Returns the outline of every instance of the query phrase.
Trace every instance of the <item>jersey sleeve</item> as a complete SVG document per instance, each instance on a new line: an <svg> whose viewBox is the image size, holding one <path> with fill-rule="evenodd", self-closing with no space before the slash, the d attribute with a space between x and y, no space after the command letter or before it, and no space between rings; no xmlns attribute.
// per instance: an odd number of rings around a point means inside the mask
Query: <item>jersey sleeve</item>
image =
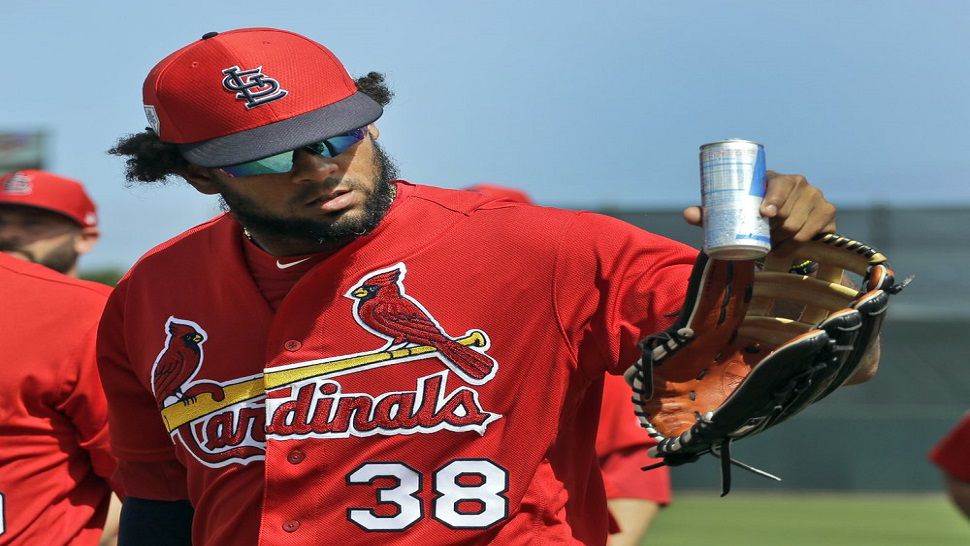
<svg viewBox="0 0 970 546"><path fill-rule="evenodd" d="M109 299L99 328L97 345L98 365L109 407L109 423L112 434L112 449L119 461L118 473L127 495L143 499L172 501L188 499L184 466L176 459L174 445L164 426L154 397L149 387L140 381L127 358L124 316L126 287L123 281Z"/></svg>
<svg viewBox="0 0 970 546"><path fill-rule="evenodd" d="M558 321L581 367L593 377L604 370L620 375L640 357L636 344L644 337L672 324L683 301L691 269L697 256L697 249L645 231L617 219L593 213L580 213L564 233L557 254L555 294Z"/></svg>
<svg viewBox="0 0 970 546"><path fill-rule="evenodd" d="M78 445L87 452L93 469L96 474L109 482L116 493L123 496L123 491L115 477L117 462L111 451L108 424L108 408L96 365L95 347L97 324L81 337L79 345L69 353L76 361L60 368L70 374L62 380L64 390L57 409L69 419L73 426Z"/></svg>
<svg viewBox="0 0 970 546"><path fill-rule="evenodd" d="M930 460L953 477L970 483L970 414L966 414L956 427L949 431L946 435L930 452Z"/></svg>

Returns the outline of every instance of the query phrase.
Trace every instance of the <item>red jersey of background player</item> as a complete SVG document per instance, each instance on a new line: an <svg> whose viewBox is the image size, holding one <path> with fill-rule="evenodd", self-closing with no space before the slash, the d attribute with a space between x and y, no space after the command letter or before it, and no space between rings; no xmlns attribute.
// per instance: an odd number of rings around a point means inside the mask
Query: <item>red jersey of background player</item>
<svg viewBox="0 0 970 546"><path fill-rule="evenodd" d="M193 540L200 544L279 544L329 542L507 544L531 541L600 544L607 538L608 517L594 443L605 372L620 374L638 357L637 340L661 327L680 303L696 250L600 215L526 206L462 192L398 183L395 203L377 228L316 264L291 290L274 313L246 269L241 226L229 216L220 217L158 247L143 258L120 283L106 309L99 341L100 364L110 399L126 406L112 415L116 447L132 497L163 500L191 499L194 506ZM408 235L419 224L422 238Z"/></svg>
<svg viewBox="0 0 970 546"><path fill-rule="evenodd" d="M930 459L948 474L965 482L970 482L970 414L966 414L962 419L959 424L949 431L943 439L933 447L930 453Z"/></svg>
<svg viewBox="0 0 970 546"><path fill-rule="evenodd" d="M608 375L605 379L604 392L598 433L596 439L596 451L600 460L608 499L629 498L650 500L664 506L671 502L670 472L666 466L643 472L642 467L661 462L646 455L647 448L655 443L647 435L633 411L629 386L621 376Z"/></svg>
<svg viewBox="0 0 970 546"><path fill-rule="evenodd" d="M108 481L117 466L109 451L106 404L97 373L94 351L96 328L109 288L103 285L72 279L49 269L0 253L0 299L4 306L0 318L0 344L4 364L0 370L0 484L0 545L69 544L79 546L99 544L111 492Z"/></svg>
<svg viewBox="0 0 970 546"><path fill-rule="evenodd" d="M945 436L934 446L930 453L930 459L944 472L946 489L953 503L963 512L966 517L970 518L970 413L967 413L953 429L949 430Z"/></svg>

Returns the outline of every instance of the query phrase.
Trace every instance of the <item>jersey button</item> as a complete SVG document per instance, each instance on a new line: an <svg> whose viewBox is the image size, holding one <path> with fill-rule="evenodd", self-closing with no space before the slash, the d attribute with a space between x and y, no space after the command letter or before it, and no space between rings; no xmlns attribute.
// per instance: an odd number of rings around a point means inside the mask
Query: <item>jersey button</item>
<svg viewBox="0 0 970 546"><path fill-rule="evenodd" d="M285 522L282 527L284 531L291 533L299 529L300 525L301 525L299 521L295 520L290 520Z"/></svg>
<svg viewBox="0 0 970 546"><path fill-rule="evenodd" d="M288 454L287 459L290 463L294 464L298 464L302 462L305 458L305 454L302 450L294 449Z"/></svg>
<svg viewBox="0 0 970 546"><path fill-rule="evenodd" d="M296 351L300 349L302 345L301 341L295 340L289 340L284 343L285 350L290 351Z"/></svg>

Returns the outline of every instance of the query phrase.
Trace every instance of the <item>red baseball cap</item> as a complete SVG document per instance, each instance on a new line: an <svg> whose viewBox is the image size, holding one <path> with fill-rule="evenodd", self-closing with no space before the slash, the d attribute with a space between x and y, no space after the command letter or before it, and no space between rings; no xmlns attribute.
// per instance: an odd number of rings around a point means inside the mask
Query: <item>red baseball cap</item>
<svg viewBox="0 0 970 546"><path fill-rule="evenodd" d="M57 213L67 217L83 227L96 227L98 218L95 205L80 182L44 171L36 170L22 170L9 173L0 177L0 203L38 208Z"/></svg>
<svg viewBox="0 0 970 546"><path fill-rule="evenodd" d="M220 33L210 32L197 41L166 57L151 70L143 86L144 108L149 122L162 141L176 144L187 161L203 167L221 167L259 159L308 145L370 124L381 116L383 108L359 89L335 55L322 45L295 33L271 28L245 28Z"/></svg>

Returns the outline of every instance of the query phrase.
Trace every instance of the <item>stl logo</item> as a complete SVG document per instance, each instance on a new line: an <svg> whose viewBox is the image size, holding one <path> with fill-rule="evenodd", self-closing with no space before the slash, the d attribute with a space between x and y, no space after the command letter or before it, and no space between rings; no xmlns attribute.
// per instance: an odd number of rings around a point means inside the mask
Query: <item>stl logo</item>
<svg viewBox="0 0 970 546"><path fill-rule="evenodd" d="M21 172L15 172L6 178L3 182L2 193L24 195L32 193L32 183L30 177Z"/></svg>
<svg viewBox="0 0 970 546"><path fill-rule="evenodd" d="M221 71L226 76L222 81L223 87L227 90L235 93L235 98L245 101L245 106L247 110L282 98L287 95L287 91L281 88L278 81L262 73L262 65L254 69L243 70L236 65Z"/></svg>

